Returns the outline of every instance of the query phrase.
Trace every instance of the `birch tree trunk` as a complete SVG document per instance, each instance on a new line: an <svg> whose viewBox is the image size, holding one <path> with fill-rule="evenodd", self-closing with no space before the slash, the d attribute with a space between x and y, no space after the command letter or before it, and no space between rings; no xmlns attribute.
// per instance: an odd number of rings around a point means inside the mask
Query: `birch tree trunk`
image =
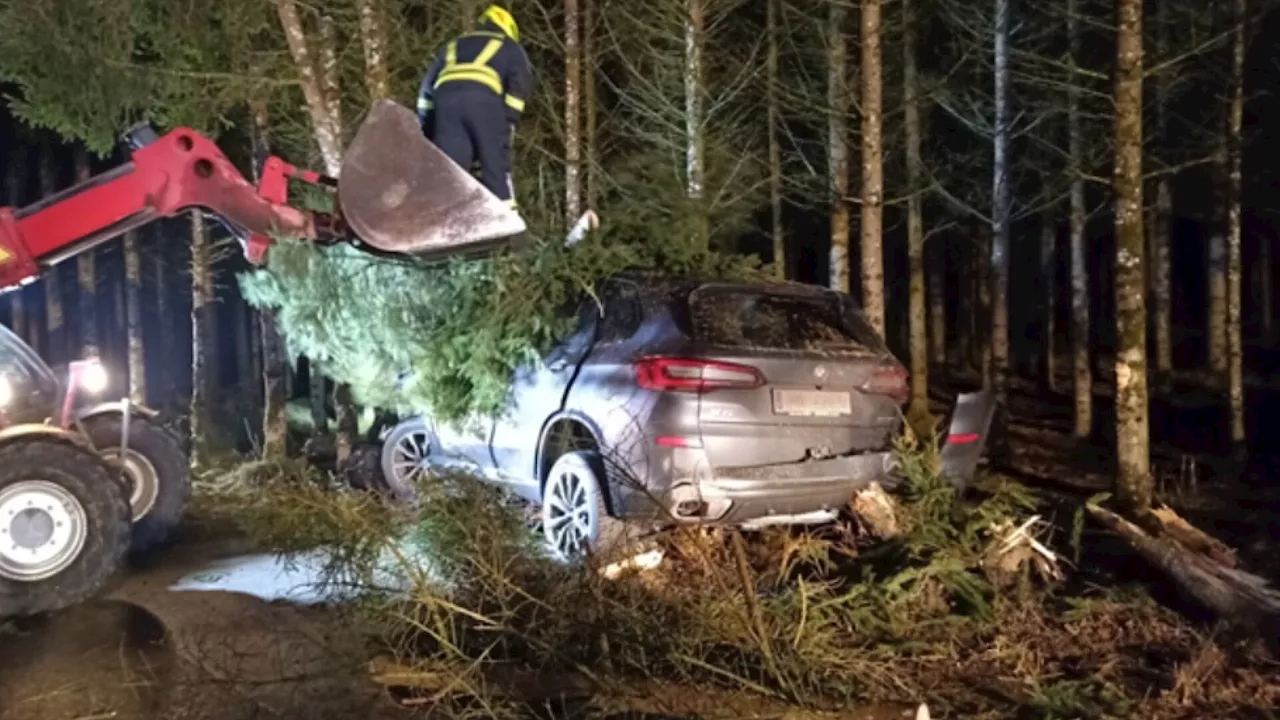
<svg viewBox="0 0 1280 720"><path fill-rule="evenodd" d="M883 335L885 331L884 263L882 217L883 210L882 75L880 40L881 18L880 0L861 0L861 75L862 79L861 120L862 151L861 216L860 232L861 240L862 293L865 313L872 326Z"/></svg>
<svg viewBox="0 0 1280 720"><path fill-rule="evenodd" d="M46 349L48 362L59 363L67 359L68 346L66 336L62 286L60 268L56 265L43 274L44 295L45 293ZM38 170L40 189L42 197L47 197L57 192L57 182L54 161L54 147L44 143L40 149L39 166Z"/></svg>
<svg viewBox="0 0 1280 720"><path fill-rule="evenodd" d="M847 113L850 102L847 82L847 43L844 31L846 10L841 0L830 0L828 28L831 34L828 44L828 160L831 189L831 235L829 285L833 290L850 293L849 260L850 213L848 200L849 196L850 163L847 124Z"/></svg>
<svg viewBox="0 0 1280 720"><path fill-rule="evenodd" d="M1228 392L1231 422L1231 442L1238 447L1243 445L1245 438L1241 313L1242 177L1242 133L1244 98L1244 81L1246 0L1233 0L1233 21L1232 83L1227 142L1228 150L1228 203L1226 289L1226 318L1228 377Z"/></svg>
<svg viewBox="0 0 1280 720"><path fill-rule="evenodd" d="M329 104L326 99L308 43L295 0L276 0L277 11L304 95L314 132L326 170L331 175L335 177L341 166L341 133L329 111Z"/></svg>
<svg viewBox="0 0 1280 720"><path fill-rule="evenodd" d="M779 5L782 0L766 0L767 84L767 124L772 246L775 275L779 280L786 280L788 275L788 261L786 249L786 238L782 221L782 166L779 134L780 128L780 96L778 60L779 56L778 25Z"/></svg>
<svg viewBox="0 0 1280 720"><path fill-rule="evenodd" d="M1146 339L1142 153L1143 149L1142 106L1143 75L1142 0L1118 0L1117 61L1115 76L1115 172L1114 177L1116 242L1115 281L1117 328L1116 383L1116 419L1118 472L1116 482L1116 497L1121 506L1135 516L1150 509L1153 489L1149 465L1149 427L1146 364Z"/></svg>
<svg viewBox="0 0 1280 720"><path fill-rule="evenodd" d="M991 237L991 287L990 374L998 402L1003 406L1006 402L1009 367L1008 262L1012 200L1009 182L1008 154L1010 138L1009 84L1010 62L1010 0L995 0L994 29L994 92L993 199Z"/></svg>
<svg viewBox="0 0 1280 720"><path fill-rule="evenodd" d="M192 442L192 467L200 467L204 460L210 420L210 352L216 352L213 332L214 296L212 265L212 249L204 223L203 211L197 209L190 212L191 232L192 301L191 310L192 336L192 388L190 404L190 430Z"/></svg>
<svg viewBox="0 0 1280 720"><path fill-rule="evenodd" d="M142 312L142 272L137 233L131 230L122 239L125 272L126 296L125 319L128 353L129 377L129 394L132 402L142 404L147 403L146 367Z"/></svg>
<svg viewBox="0 0 1280 720"><path fill-rule="evenodd" d="M364 55L366 84L370 97L375 100L389 97L390 93L388 64L386 54L387 48L384 13L377 0L357 0L361 38Z"/></svg>
<svg viewBox="0 0 1280 720"><path fill-rule="evenodd" d="M1071 328L1073 371L1074 419L1073 435L1080 439L1088 438L1092 432L1093 420L1092 368L1090 362L1091 329L1088 264L1089 255L1085 237L1086 214L1083 171L1084 146L1078 66L1081 53L1081 34L1079 17L1079 0L1068 0L1069 65L1067 78L1068 88L1068 146L1071 182L1070 187L1070 232L1072 311Z"/></svg>
<svg viewBox="0 0 1280 720"><path fill-rule="evenodd" d="M595 50L595 0L581 0L582 6L584 83L583 81L583 93L585 108L585 165L586 169L585 188L587 208L596 208L599 189L598 170L599 166L598 147L597 62Z"/></svg>
<svg viewBox="0 0 1280 720"><path fill-rule="evenodd" d="M909 305L908 317L911 384L911 401L909 412L915 417L925 417L929 410L928 382L929 360L926 308L926 271L921 186L922 172L919 82L916 60L916 30L913 4L908 0L902 0L903 36L903 77L905 105L906 161L908 200L908 223Z"/></svg>
<svg viewBox="0 0 1280 720"><path fill-rule="evenodd" d="M27 164L27 152L25 147L19 147L11 151L5 180L7 203L12 209L24 206L25 183ZM12 331L19 337L31 342L28 336L36 334L27 332L27 311L24 300L24 288L13 288L9 293L11 318L10 325Z"/></svg>
<svg viewBox="0 0 1280 720"><path fill-rule="evenodd" d="M690 200L702 201L705 182L705 140L703 99L704 95L703 52L705 13L704 0L687 0L685 76L686 166L687 195ZM696 241L705 247L709 241L708 219L704 210L699 207L698 212L700 220Z"/></svg>
<svg viewBox="0 0 1280 720"><path fill-rule="evenodd" d="M565 136L565 228L571 227L582 213L581 168L582 157L581 102L582 69L581 26L579 0L564 0L565 26L564 46L565 50L565 104L564 108Z"/></svg>
<svg viewBox="0 0 1280 720"><path fill-rule="evenodd" d="M1170 179L1165 175L1156 180L1150 244L1152 287L1151 297L1154 304L1154 318L1155 364L1157 372L1161 377L1167 377L1172 368L1171 236L1172 232L1172 201ZM1161 73L1152 78L1155 97L1155 129L1160 146L1167 149L1168 82ZM1168 0L1157 0L1156 52L1161 56L1168 51Z"/></svg>
<svg viewBox="0 0 1280 720"><path fill-rule="evenodd" d="M258 315L261 352L261 375L263 387L262 454L264 459L279 459L285 457L288 431L287 416L288 386L288 359L276 322L275 310L265 307ZM265 101L258 101L252 106L254 155L259 163L270 154L269 120ZM255 174L259 166L255 162Z"/></svg>
<svg viewBox="0 0 1280 720"><path fill-rule="evenodd" d="M80 333L81 352L86 357L98 357L102 355L98 335L97 300L97 273L95 252L91 250L77 254L76 259L78 285L77 310ZM74 177L77 184L87 181L92 175L88 153L83 147L77 147L74 163L75 167Z"/></svg>
<svg viewBox="0 0 1280 720"><path fill-rule="evenodd" d="M1043 330L1042 344L1043 360L1042 372L1046 389L1053 392L1057 389L1056 301L1057 297L1056 275L1057 265L1056 240L1057 230L1052 217L1046 213L1042 221L1041 236L1041 275L1044 286L1042 326Z"/></svg>

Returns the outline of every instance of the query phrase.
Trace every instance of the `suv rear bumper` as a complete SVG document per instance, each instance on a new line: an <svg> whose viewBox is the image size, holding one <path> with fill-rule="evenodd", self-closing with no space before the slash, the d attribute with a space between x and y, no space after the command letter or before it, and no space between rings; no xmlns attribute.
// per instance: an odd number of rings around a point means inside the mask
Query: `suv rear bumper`
<svg viewBox="0 0 1280 720"><path fill-rule="evenodd" d="M632 494L627 515L645 514L657 509L665 520L683 523L741 525L796 524L827 522L848 504L857 492L877 481L890 490L897 484L891 472L895 460L889 451L876 451L828 459L750 467L710 469L703 463L694 471L669 480L663 492L653 493L662 499L655 504L642 494Z"/></svg>

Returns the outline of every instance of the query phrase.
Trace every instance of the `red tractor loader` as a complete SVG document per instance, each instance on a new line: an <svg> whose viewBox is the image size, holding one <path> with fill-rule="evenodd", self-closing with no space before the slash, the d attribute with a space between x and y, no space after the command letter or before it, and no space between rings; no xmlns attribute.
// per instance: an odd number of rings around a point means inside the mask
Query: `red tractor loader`
<svg viewBox="0 0 1280 720"><path fill-rule="evenodd" d="M422 136L415 113L388 100L374 105L346 153L338 180L296 168L275 157L265 159L257 188L247 181L211 140L185 127L160 135L145 124L127 132L131 161L26 208L0 208L0 288L10 289L30 282L50 267L153 220L200 208L219 220L239 239L250 262L261 263L276 237L290 237L322 243L346 242L374 254L436 257L485 252L514 244L526 231L523 220ZM99 594L119 569L130 547L143 550L163 543L180 520L189 494L188 463L175 438L155 422L154 412L123 402L102 403L94 395L106 385L103 366L94 359L73 362L62 379L12 332L0 330L0 616L33 614L63 608ZM336 189L335 213L321 215L289 206L287 196L290 179Z"/></svg>

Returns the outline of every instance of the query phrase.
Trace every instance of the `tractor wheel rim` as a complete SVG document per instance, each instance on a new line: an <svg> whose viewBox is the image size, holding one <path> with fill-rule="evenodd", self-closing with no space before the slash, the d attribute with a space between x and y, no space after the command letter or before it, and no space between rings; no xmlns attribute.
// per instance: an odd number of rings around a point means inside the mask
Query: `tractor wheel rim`
<svg viewBox="0 0 1280 720"><path fill-rule="evenodd" d="M127 449L121 461L119 448L106 448L101 453L102 457L110 463L120 463L130 494L129 500L133 523L138 522L149 514L157 501L160 488L159 474L154 464L144 455L132 449Z"/></svg>
<svg viewBox="0 0 1280 720"><path fill-rule="evenodd" d="M416 484L427 471L430 452L430 436L423 430L413 430L398 438L392 448L391 461L391 475L388 479L395 494L402 496L412 495Z"/></svg>
<svg viewBox="0 0 1280 720"><path fill-rule="evenodd" d="M21 582L38 582L56 576L76 561L86 544L88 533L88 517L83 505L70 492L56 484L45 481L22 481L0 490L0 577Z"/></svg>
<svg viewBox="0 0 1280 720"><path fill-rule="evenodd" d="M553 478L545 498L546 510L543 523L546 535L554 552L564 560L575 560L585 555L591 539L594 505L587 490L587 484L574 470L566 470Z"/></svg>

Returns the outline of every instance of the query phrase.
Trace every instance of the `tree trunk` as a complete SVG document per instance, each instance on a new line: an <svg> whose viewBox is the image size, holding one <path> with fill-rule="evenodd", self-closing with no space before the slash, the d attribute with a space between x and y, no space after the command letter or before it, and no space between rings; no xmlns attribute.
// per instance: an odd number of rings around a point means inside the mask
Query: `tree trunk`
<svg viewBox="0 0 1280 720"><path fill-rule="evenodd" d="M771 224L774 272L778 280L786 280L788 276L788 261L786 249L786 238L782 221L782 167L780 137L780 92L778 62L779 52L778 31L779 0L766 0L767 6L767 120Z"/></svg>
<svg viewBox="0 0 1280 720"><path fill-rule="evenodd" d="M210 393L211 387L209 354L217 351L214 339L213 317L215 312L211 246L205 226L203 212L197 209L191 211L192 273L192 388L190 406L190 428L192 443L192 465L198 468L204 461L210 427Z"/></svg>
<svg viewBox="0 0 1280 720"><path fill-rule="evenodd" d="M63 291L59 267L55 265L47 270L43 276L47 345L46 349L47 359L50 363L60 363L67 360L68 348L66 333L63 300ZM45 143L41 148L39 163L39 183L42 197L46 198L57 192L57 184L54 153L54 147Z"/></svg>
<svg viewBox="0 0 1280 720"><path fill-rule="evenodd" d="M986 320L993 318L992 291L994 286L993 269L989 261L993 254L993 240L990 226L979 228L979 252L976 258L977 266L977 309L975 326L976 330L978 355L977 362L981 370L981 375L984 387L991 388L995 385L992 345L992 334L994 323Z"/></svg>
<svg viewBox="0 0 1280 720"><path fill-rule="evenodd" d="M599 189L598 169L599 165L598 148L597 62L595 54L595 0L582 0L583 48L583 59L584 71L583 90L585 110L585 166L586 170L585 187L587 208L596 208Z"/></svg>
<svg viewBox="0 0 1280 720"><path fill-rule="evenodd" d="M1118 0L1117 59L1115 78L1115 173L1114 178L1116 241L1115 282L1117 327L1116 386L1117 462L1116 497L1121 506L1135 516L1145 513L1151 506L1153 488L1149 465L1149 427L1146 366L1146 339L1142 153L1143 149L1142 105L1143 58L1142 33L1142 0Z"/></svg>
<svg viewBox="0 0 1280 720"><path fill-rule="evenodd" d="M944 368L948 363L948 357L945 302L947 286L947 245L936 245L931 253L926 251L926 258L932 256L933 260L928 266L931 270L932 281L928 283L929 327L932 362L937 368Z"/></svg>
<svg viewBox="0 0 1280 720"><path fill-rule="evenodd" d="M1172 370L1171 238L1172 230L1172 201L1170 181L1166 175L1156 180L1156 194L1150 231L1150 254L1153 265L1151 272L1152 286L1151 297L1154 304L1154 321L1155 361L1157 373L1163 377ZM1162 149L1167 149L1168 83L1161 72L1152 79L1155 102L1156 121L1155 126L1157 141ZM1168 0L1157 0L1156 52L1161 56L1168 52Z"/></svg>
<svg viewBox="0 0 1280 720"><path fill-rule="evenodd" d="M1009 96L1010 50L1009 44L1010 21L1010 0L996 0L994 23L994 97L993 190L991 257L991 291L990 374L998 402L1003 406L1006 402L1009 367L1008 262L1012 200L1009 182L1008 153L1010 138Z"/></svg>
<svg viewBox="0 0 1280 720"><path fill-rule="evenodd" d="M1043 364L1042 371L1045 387L1049 392L1055 392L1057 388L1056 378L1057 374L1056 312L1057 289L1056 284L1057 254L1056 250L1057 232L1052 216L1047 214L1042 218L1041 239L1041 275L1044 286L1042 325L1042 340Z"/></svg>
<svg viewBox="0 0 1280 720"><path fill-rule="evenodd" d="M142 404L147 403L145 350L143 334L142 303L142 279L141 260L136 232L130 231L124 235L123 240L126 292L126 317L125 321L127 338L129 374L129 394L132 402Z"/></svg>
<svg viewBox="0 0 1280 720"><path fill-rule="evenodd" d="M847 42L844 30L846 11L843 1L831 0L829 4L828 79L828 159L831 188L831 236L829 286L837 291L850 292L849 257L850 216L849 195L850 166L847 115L849 104L847 56Z"/></svg>
<svg viewBox="0 0 1280 720"><path fill-rule="evenodd" d="M305 31L294 0L276 0L277 11L304 95L315 135L327 173L336 177L340 168L342 151L341 131L330 112L330 106L309 49Z"/></svg>
<svg viewBox="0 0 1280 720"><path fill-rule="evenodd" d="M1226 319L1228 374L1228 392L1231 421L1231 442L1237 446L1242 446L1245 440L1241 314L1241 264L1242 132L1244 97L1244 81L1246 0L1233 0L1233 37L1232 90L1228 128L1228 203L1226 285Z"/></svg>
<svg viewBox="0 0 1280 720"><path fill-rule="evenodd" d="M289 362L277 324L274 311L265 308L258 315L261 352L261 376L263 385L262 452L263 459L280 459L286 456L288 431L287 414ZM254 154L259 163L270 154L269 119L265 102L259 101L252 106ZM255 174L259 170L255 163Z"/></svg>
<svg viewBox="0 0 1280 720"><path fill-rule="evenodd" d="M1081 34L1079 18L1079 0L1068 0L1068 29L1070 44L1070 53L1068 73L1068 119L1070 178L1070 232L1072 311L1071 332L1073 368L1074 421L1073 435L1080 440L1091 436L1093 422L1092 369L1090 361L1091 329L1088 265L1089 255L1085 233L1087 217L1085 203L1083 169L1084 148L1078 66L1081 50Z"/></svg>
<svg viewBox="0 0 1280 720"><path fill-rule="evenodd" d="M686 49L684 73L685 87L686 154L686 191L689 199L700 205L703 197L705 181L705 140L703 96L704 90L703 52L705 16L704 0L687 0ZM700 221L698 236L695 241L705 248L709 242L709 227L705 209L699 206L697 210Z"/></svg>
<svg viewBox="0 0 1280 720"><path fill-rule="evenodd" d="M170 302L168 280L168 269L162 254L158 248L153 247L152 262L156 303L155 308L160 338L174 337L168 311ZM171 403L174 390L174 376L167 343L162 341L156 344L154 349L156 365L155 379L159 397L163 398L162 404L167 405Z"/></svg>
<svg viewBox="0 0 1280 720"><path fill-rule="evenodd" d="M97 300L97 271L95 254L93 250L78 253L76 260L78 287L77 319L80 330L81 352L86 357L100 357L102 353L98 337ZM87 181L92 174L88 152L82 147L78 147L75 156L75 180L77 184Z"/></svg>
<svg viewBox="0 0 1280 720"><path fill-rule="evenodd" d="M364 55L366 84L371 100L377 100L389 97L390 93L388 64L386 55L387 49L384 14L378 0L357 0L361 38Z"/></svg>
<svg viewBox="0 0 1280 720"><path fill-rule="evenodd" d="M926 307L926 271L921 186L922 174L919 82L916 61L916 36L914 10L910 0L903 0L903 77L905 104L906 160L908 203L907 211L909 282L909 310L908 314L911 379L911 403L909 411L914 417L924 417L929 411L928 381L929 359Z"/></svg>
<svg viewBox="0 0 1280 720"><path fill-rule="evenodd" d="M581 169L582 143L581 118L581 88L582 74L580 12L578 0L564 0L565 28L564 46L565 50L565 104L564 109L565 133L565 228L572 227L582 213Z"/></svg>
<svg viewBox="0 0 1280 720"><path fill-rule="evenodd" d="M862 160L861 209L861 279L864 310L871 325L881 334L885 334L885 313L882 216L883 210L882 79L880 37L881 13L880 0L861 0L861 68L862 86L861 109Z"/></svg>
<svg viewBox="0 0 1280 720"><path fill-rule="evenodd" d="M24 203L26 171L27 167L27 152L25 147L17 147L10 153L6 179L6 188L7 204L12 208L22 207ZM11 317L10 328L18 337L28 340L29 333L27 326L27 311L24 300L24 288L18 287L9 291Z"/></svg>

